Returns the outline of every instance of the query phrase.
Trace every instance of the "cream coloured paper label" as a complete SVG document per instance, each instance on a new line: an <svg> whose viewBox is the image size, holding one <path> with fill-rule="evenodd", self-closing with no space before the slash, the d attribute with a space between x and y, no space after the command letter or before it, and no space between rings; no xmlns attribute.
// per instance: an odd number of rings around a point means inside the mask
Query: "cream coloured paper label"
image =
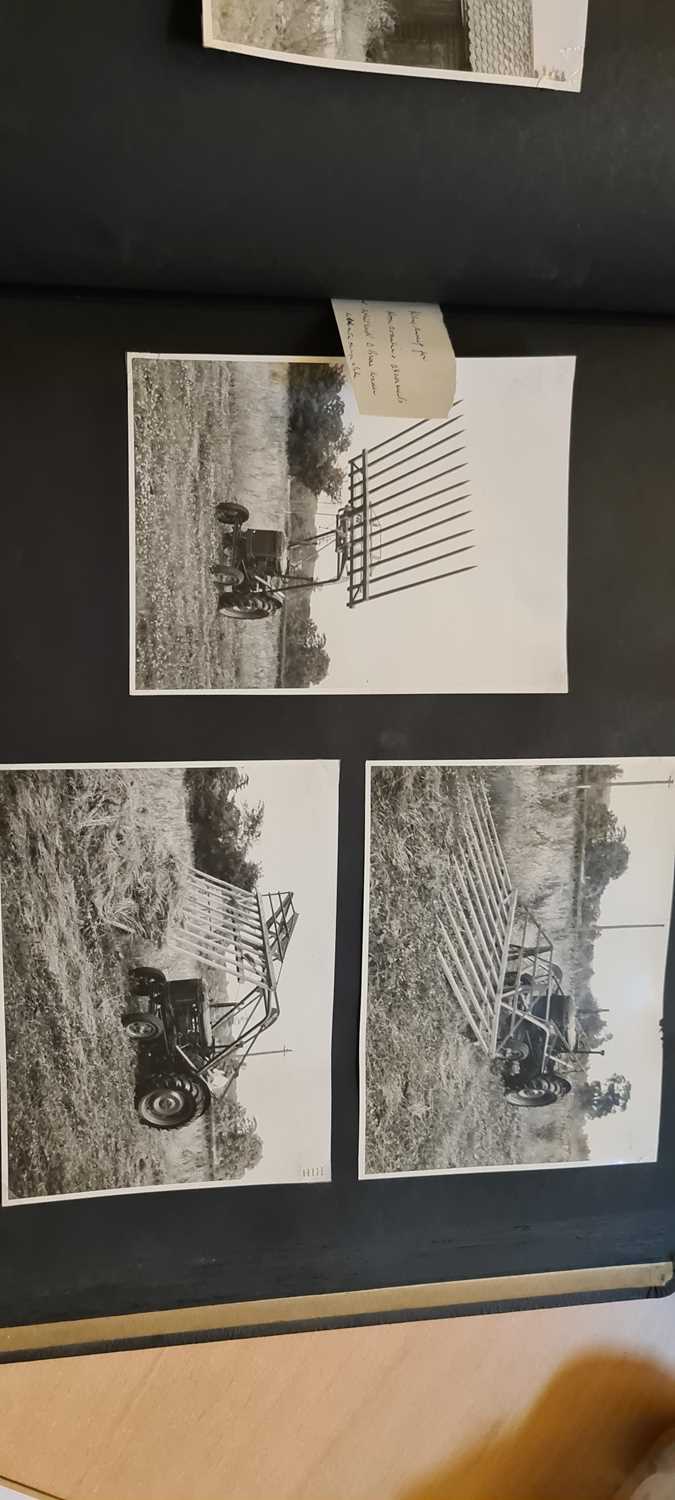
<svg viewBox="0 0 675 1500"><path fill-rule="evenodd" d="M361 300L333 299L333 306L358 408L361 415L394 418L441 418L447 416L454 399L456 374L454 352L439 306L435 304L408 304Z"/></svg>

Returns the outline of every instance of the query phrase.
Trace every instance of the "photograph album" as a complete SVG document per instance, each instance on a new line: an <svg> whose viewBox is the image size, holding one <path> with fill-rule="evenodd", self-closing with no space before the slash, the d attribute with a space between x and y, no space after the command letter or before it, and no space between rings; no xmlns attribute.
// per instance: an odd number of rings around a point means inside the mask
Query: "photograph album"
<svg viewBox="0 0 675 1500"><path fill-rule="evenodd" d="M6 302L7 356L0 378L7 423L7 505L0 596L10 624L0 677L4 745L0 775L0 1359L604 1298L661 1295L674 1289L675 1029L671 915L675 866L675 722L672 695L672 416L664 393L675 359L673 328L609 320L457 313L427 303L229 304L222 299L23 294ZM433 17L368 16L367 65L400 67L405 43L421 57ZM457 6L457 56L468 57L492 6ZM281 50L296 20L264 17L267 51ZM343 7L331 47L353 44L354 17ZM223 36L234 26L232 7L213 5ZM306 9L313 46L328 22Z"/></svg>

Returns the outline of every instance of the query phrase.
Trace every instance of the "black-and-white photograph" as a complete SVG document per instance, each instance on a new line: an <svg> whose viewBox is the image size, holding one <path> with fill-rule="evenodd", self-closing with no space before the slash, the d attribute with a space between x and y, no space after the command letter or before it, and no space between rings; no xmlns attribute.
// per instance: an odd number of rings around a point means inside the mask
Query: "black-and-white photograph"
<svg viewBox="0 0 675 1500"><path fill-rule="evenodd" d="M203 0L204 45L297 62L384 72L392 72L577 91L581 88L587 20L587 0L306 0Z"/></svg>
<svg viewBox="0 0 675 1500"><path fill-rule="evenodd" d="M337 865L338 763L271 762L0 768L2 1202L11 1205L111 1193L250 1184L328 1181L330 1177L331 1052Z"/></svg>
<svg viewBox="0 0 675 1500"><path fill-rule="evenodd" d="M371 764L367 772L366 880L361 1035L360 1174L365 1177L648 1162L657 1160L663 1059L663 1002L675 855L675 759L637 759L615 762Z"/></svg>
<svg viewBox="0 0 675 1500"><path fill-rule="evenodd" d="M307 692L321 693L566 692L567 536L571 416L575 358L477 359L458 361L456 397L446 419L425 421L359 415L344 361L134 354L128 356L130 531L130 685L132 693Z"/></svg>

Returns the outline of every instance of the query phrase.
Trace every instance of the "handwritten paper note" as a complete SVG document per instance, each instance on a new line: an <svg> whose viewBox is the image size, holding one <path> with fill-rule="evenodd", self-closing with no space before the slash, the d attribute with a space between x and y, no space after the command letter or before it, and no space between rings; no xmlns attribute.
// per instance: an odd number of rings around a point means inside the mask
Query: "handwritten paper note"
<svg viewBox="0 0 675 1500"><path fill-rule="evenodd" d="M359 411L364 416L415 418L434 418L447 416L454 399L456 374L454 353L439 305L433 304L413 304L333 299L333 306Z"/></svg>

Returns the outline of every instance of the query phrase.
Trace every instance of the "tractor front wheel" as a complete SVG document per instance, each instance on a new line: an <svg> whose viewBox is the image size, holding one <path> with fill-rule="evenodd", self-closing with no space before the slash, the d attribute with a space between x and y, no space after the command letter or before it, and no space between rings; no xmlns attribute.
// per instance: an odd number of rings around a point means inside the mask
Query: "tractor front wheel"
<svg viewBox="0 0 675 1500"><path fill-rule="evenodd" d="M509 1086L506 1095L507 1103L522 1108L541 1108L557 1103L571 1092L571 1085L567 1079L555 1074L536 1076L527 1081L523 1081L518 1087Z"/></svg>
<svg viewBox="0 0 675 1500"><path fill-rule="evenodd" d="M249 520L249 510L244 506L235 502L224 502L217 505L216 510L216 518L221 523L233 527L237 525L242 526Z"/></svg>
<svg viewBox="0 0 675 1500"><path fill-rule="evenodd" d="M209 1092L200 1079L191 1077L186 1074L165 1074L148 1079L138 1090L136 1096L136 1108L140 1120L144 1125L158 1129L178 1129L188 1124L206 1112L210 1098Z"/></svg>
<svg viewBox="0 0 675 1500"><path fill-rule="evenodd" d="M218 607L218 613L228 618L243 620L259 620L267 618L277 613L282 606L282 601L272 596L261 594L250 594L230 592L224 592L219 596Z"/></svg>

